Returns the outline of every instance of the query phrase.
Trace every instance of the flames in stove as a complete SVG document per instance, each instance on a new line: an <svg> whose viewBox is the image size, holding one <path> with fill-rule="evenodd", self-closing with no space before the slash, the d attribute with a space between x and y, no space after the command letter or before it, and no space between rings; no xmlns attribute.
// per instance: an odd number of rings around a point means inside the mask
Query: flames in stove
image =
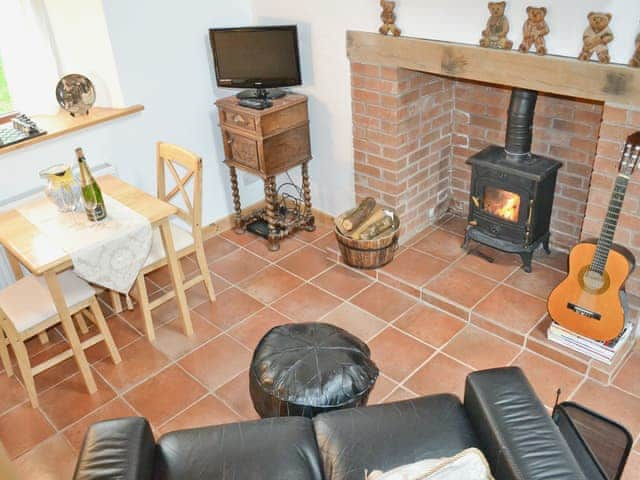
<svg viewBox="0 0 640 480"><path fill-rule="evenodd" d="M483 203L483 209L487 212L497 217L514 222L518 222L520 206L520 196L512 192L489 186L485 188Z"/></svg>

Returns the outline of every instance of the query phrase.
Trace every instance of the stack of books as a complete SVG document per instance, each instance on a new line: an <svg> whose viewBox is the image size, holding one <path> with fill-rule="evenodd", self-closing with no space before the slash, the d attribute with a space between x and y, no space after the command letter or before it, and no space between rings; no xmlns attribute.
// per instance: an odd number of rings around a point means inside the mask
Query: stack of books
<svg viewBox="0 0 640 480"><path fill-rule="evenodd" d="M610 365L616 354L630 337L634 329L632 323L626 323L621 333L614 339L607 341L599 341L582 336L564 328L553 321L547 331L547 338L552 341L586 355L606 364Z"/></svg>

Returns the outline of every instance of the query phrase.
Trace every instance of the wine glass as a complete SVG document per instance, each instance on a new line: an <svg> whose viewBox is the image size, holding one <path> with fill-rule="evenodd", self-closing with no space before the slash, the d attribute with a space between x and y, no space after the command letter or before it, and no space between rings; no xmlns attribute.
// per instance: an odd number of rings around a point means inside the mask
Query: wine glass
<svg viewBox="0 0 640 480"><path fill-rule="evenodd" d="M72 215L73 223L78 224L77 212L80 206L80 186L75 183L64 187L60 189L60 197L61 203L65 212L70 212Z"/></svg>
<svg viewBox="0 0 640 480"><path fill-rule="evenodd" d="M98 205L96 197L94 192L90 188L86 193L82 195L82 202L87 213L90 212L94 212ZM89 223L92 228L98 224L89 216Z"/></svg>

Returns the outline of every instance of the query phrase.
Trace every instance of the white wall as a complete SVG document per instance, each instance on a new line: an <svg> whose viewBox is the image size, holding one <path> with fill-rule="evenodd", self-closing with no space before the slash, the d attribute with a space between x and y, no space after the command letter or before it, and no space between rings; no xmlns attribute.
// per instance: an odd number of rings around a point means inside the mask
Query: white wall
<svg viewBox="0 0 640 480"><path fill-rule="evenodd" d="M83 74L91 80L96 90L96 106L119 107L124 105L119 79L101 0L43 0L46 6L60 73L62 75L73 73Z"/></svg>
<svg viewBox="0 0 640 480"><path fill-rule="evenodd" d="M153 192L155 183L154 163L155 141L160 140L178 144L201 155L204 163L204 196L203 219L206 224L233 211L227 169L221 162L224 158L215 100L230 93L216 89L207 30L214 26L222 27L247 24L251 21L250 4L247 0L234 1L214 0L161 1L151 0L105 0L103 3L125 102L145 104L145 110L138 128L127 130L118 140L125 148L121 158L115 159L124 177ZM243 203L247 205L258 200L262 195L262 185L256 181L248 188L242 188Z"/></svg>
<svg viewBox="0 0 640 480"><path fill-rule="evenodd" d="M123 178L155 194L155 141L160 140L177 143L200 154L204 162L204 205L203 220L206 224L233 211L227 170L222 163L223 154L214 100L229 93L215 90L207 29L212 26L248 25L251 21L250 0L188 0L180 2L145 0L109 0L102 3L125 104L142 103L146 110L130 117L101 125L0 156L0 163L3 173L0 177L0 197L8 197L39 184L38 171L52 163L74 162L73 147L82 146L91 165L106 162L114 164ZM257 201L262 196L262 185L256 182L243 189L245 204ZM95 67L89 63L90 56L76 56L78 64L86 71ZM97 40L92 35L101 35L100 31L81 29L88 45ZM67 68L76 70L73 58L68 57ZM74 29L74 22L69 22L65 28Z"/></svg>
<svg viewBox="0 0 640 480"><path fill-rule="evenodd" d="M253 0L254 22L260 24L295 23L299 24L304 87L295 89L310 96L312 144L314 159L311 163L312 191L315 205L335 215L351 206L354 200L353 187L353 163L349 68L346 52L345 30L378 31L380 7L377 0ZM533 4L547 7L551 34L547 37L550 53L576 57L580 51L582 34L587 25L586 14L592 10L610 12L614 15L612 26L616 37L610 49L614 62L627 63L631 56L640 17L640 3L636 0L570 0L558 1L542 0ZM477 44L488 17L487 2L479 0L462 0L444 3L438 0L397 0L398 25L406 36ZM528 0L510 0L507 13L511 23L511 38L517 46L521 39L521 27L525 19L526 6L533 3Z"/></svg>
<svg viewBox="0 0 640 480"><path fill-rule="evenodd" d="M325 0L320 2L299 0L255 0L253 4L254 20L255 24L298 24L303 87L293 87L294 91L309 95L309 101L313 160L310 164L313 205L335 215L353 205L355 195L354 190L349 63L346 56L345 33L347 29L358 29L372 31L377 28L377 2L370 0L353 0L345 1Z"/></svg>

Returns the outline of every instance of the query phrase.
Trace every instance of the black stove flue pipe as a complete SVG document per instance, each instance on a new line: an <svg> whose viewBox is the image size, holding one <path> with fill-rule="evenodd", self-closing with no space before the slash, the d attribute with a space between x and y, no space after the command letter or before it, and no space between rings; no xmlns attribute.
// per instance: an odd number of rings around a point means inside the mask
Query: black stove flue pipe
<svg viewBox="0 0 640 480"><path fill-rule="evenodd" d="M508 155L517 157L528 156L531 151L532 136L534 112L538 94L536 91L514 88L512 92L508 114L507 130L505 144L505 150Z"/></svg>

